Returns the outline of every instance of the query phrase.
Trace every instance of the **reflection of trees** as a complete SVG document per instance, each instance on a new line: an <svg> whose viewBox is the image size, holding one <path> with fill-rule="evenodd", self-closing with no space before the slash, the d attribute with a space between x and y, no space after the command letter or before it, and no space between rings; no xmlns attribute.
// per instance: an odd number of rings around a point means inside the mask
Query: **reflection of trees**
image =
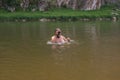
<svg viewBox="0 0 120 80"><path fill-rule="evenodd" d="M87 24L85 27L85 32L87 37L89 41L88 45L89 43L90 52L91 52L90 56L90 60L89 58L91 68L94 75L94 78L99 78L103 79L108 77L106 77L110 71L109 68L106 68L110 65L109 61L106 61L108 60L106 59L110 60L110 58L106 58L108 59L105 58L109 56L104 56L104 55L106 51L105 50L101 51L103 49L100 49L104 47L101 47L105 44L103 42L102 45L100 44L102 39L102 37L105 32L104 31L105 26L106 28L105 24L103 25L95 25L97 24L93 25L94 24L90 25L92 24ZM100 31L104 30L103 31L103 32ZM109 30L107 31L112 31L110 30ZM103 77L104 78L101 77L102 75ZM103 27L104 25L104 29ZM107 29L109 29L108 27Z"/></svg>
<svg viewBox="0 0 120 80"><path fill-rule="evenodd" d="M66 31L68 36L69 35L71 37L71 36L75 38L76 37L76 26L72 26L72 28L70 29L69 27ZM71 31L70 30L71 30Z"/></svg>
<svg viewBox="0 0 120 80"><path fill-rule="evenodd" d="M63 35L64 33L66 37L69 37L72 38L70 37L75 38L76 36L76 26L73 25L71 28L68 24L66 27L65 25L63 32L64 32Z"/></svg>
<svg viewBox="0 0 120 80"><path fill-rule="evenodd" d="M53 52L52 53L53 58L54 56L55 63L60 65L62 63L63 59L63 49L65 48L61 48L64 46L55 45L52 45Z"/></svg>
<svg viewBox="0 0 120 80"><path fill-rule="evenodd" d="M95 62L98 57L97 56L98 51L97 53L99 46L98 48L99 44L99 36L100 38L99 34L100 30L98 26L96 25L91 24L87 24L86 26L85 24L85 34L87 35L85 35L89 41L88 40L88 44L87 42L90 52L89 50L90 54L88 54L89 56L89 64L91 71L92 69L92 74L95 76L92 78L96 78L97 74L96 73L97 69L96 71L96 66ZM94 70L94 68L95 68L95 69Z"/></svg>
<svg viewBox="0 0 120 80"><path fill-rule="evenodd" d="M21 28L21 36L22 40L26 40L25 41L29 39L30 35L30 32L28 28L29 27L23 26Z"/></svg>
<svg viewBox="0 0 120 80"><path fill-rule="evenodd" d="M48 34L49 29L45 26L48 26L46 24L42 24L38 25L39 24L35 25L37 24L25 23L20 24L22 23L18 23L14 24L6 24L4 28L1 27L0 30L1 28L0 32L2 35L3 37L3 34L5 38L7 36L8 37L12 37L10 39L16 40L12 38L16 38L20 40L28 41L32 39L42 39L43 40L47 38L47 39L51 36L49 35Z"/></svg>
<svg viewBox="0 0 120 80"><path fill-rule="evenodd" d="M85 27L85 33L87 34L87 38L91 41L92 47L93 45L95 49L96 48L95 45L96 47L99 42L100 29L99 26L92 25L88 25L86 26Z"/></svg>
<svg viewBox="0 0 120 80"><path fill-rule="evenodd" d="M119 61L116 59L115 61L115 58L118 58L114 56L117 54L115 54L117 51L113 51L109 49L114 49L115 45L114 47L109 42L110 39L110 42L114 42L116 36L115 34L117 34L116 31L118 29L115 29L116 27L117 26L112 23L106 23L108 24L104 23L103 25L103 22L101 26L101 24L98 25L94 24L96 25L91 24L93 25L89 24L85 25L85 29L86 37L87 37L89 41L88 45L89 43L90 53L91 51L89 62L90 60L90 64L92 72L94 76L94 78L99 79L109 79L113 78L112 74L113 76L114 72L117 72L118 68L117 67L115 71L114 71L110 69L116 68L114 67L118 66L115 62ZM112 38L114 34L114 39L114 40L111 41ZM110 45L112 46L109 46ZM115 49L116 50L118 49Z"/></svg>
<svg viewBox="0 0 120 80"><path fill-rule="evenodd" d="M21 38L25 40L33 39L38 38L38 39L42 39L45 40L43 39L48 38L47 33L47 28L45 24L41 24L40 26L36 26L36 25L29 26L25 24L24 26L23 24L20 28L20 30Z"/></svg>
<svg viewBox="0 0 120 80"><path fill-rule="evenodd" d="M65 63L65 58L67 53L65 53L66 49L70 47L69 45L65 46L61 45L52 45L52 56L54 59L56 64L59 65L64 65Z"/></svg>

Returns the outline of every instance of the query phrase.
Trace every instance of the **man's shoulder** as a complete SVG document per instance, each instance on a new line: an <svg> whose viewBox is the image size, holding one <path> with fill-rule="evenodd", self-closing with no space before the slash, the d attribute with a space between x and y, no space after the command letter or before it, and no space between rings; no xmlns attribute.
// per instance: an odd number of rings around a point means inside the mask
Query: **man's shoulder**
<svg viewBox="0 0 120 80"><path fill-rule="evenodd" d="M54 34L51 38L53 38L51 39L55 38Z"/></svg>
<svg viewBox="0 0 120 80"><path fill-rule="evenodd" d="M65 38L65 36L61 35L62 38Z"/></svg>

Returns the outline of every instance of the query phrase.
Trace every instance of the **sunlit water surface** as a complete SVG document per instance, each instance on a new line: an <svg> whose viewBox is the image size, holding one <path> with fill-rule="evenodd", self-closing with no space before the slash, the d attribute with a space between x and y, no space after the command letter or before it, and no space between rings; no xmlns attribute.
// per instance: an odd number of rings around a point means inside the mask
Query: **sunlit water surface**
<svg viewBox="0 0 120 80"><path fill-rule="evenodd" d="M112 22L108 21L106 22L103 21L99 22L24 22L6 22L0 23L0 80L120 80L120 22ZM62 29L62 31L63 35L67 36L74 40L75 42L71 44L59 45L50 45L46 44L46 43L54 33L54 31L56 27L58 27Z"/></svg>

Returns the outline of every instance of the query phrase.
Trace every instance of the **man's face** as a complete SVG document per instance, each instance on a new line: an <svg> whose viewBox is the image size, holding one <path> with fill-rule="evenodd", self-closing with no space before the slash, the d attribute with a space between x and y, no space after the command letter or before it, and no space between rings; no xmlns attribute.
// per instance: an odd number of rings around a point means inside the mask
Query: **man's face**
<svg viewBox="0 0 120 80"><path fill-rule="evenodd" d="M60 35L61 33L60 29L59 31L58 29L55 33L56 35Z"/></svg>

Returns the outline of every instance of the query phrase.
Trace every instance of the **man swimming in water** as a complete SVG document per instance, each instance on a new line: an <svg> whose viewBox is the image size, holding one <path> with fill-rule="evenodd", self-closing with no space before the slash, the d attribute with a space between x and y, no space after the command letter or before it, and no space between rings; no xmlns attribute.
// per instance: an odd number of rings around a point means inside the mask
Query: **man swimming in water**
<svg viewBox="0 0 120 80"><path fill-rule="evenodd" d="M55 35L51 37L51 42L56 43L65 43L70 41L70 38L66 38L61 34L61 30L58 28L56 28L55 33Z"/></svg>

